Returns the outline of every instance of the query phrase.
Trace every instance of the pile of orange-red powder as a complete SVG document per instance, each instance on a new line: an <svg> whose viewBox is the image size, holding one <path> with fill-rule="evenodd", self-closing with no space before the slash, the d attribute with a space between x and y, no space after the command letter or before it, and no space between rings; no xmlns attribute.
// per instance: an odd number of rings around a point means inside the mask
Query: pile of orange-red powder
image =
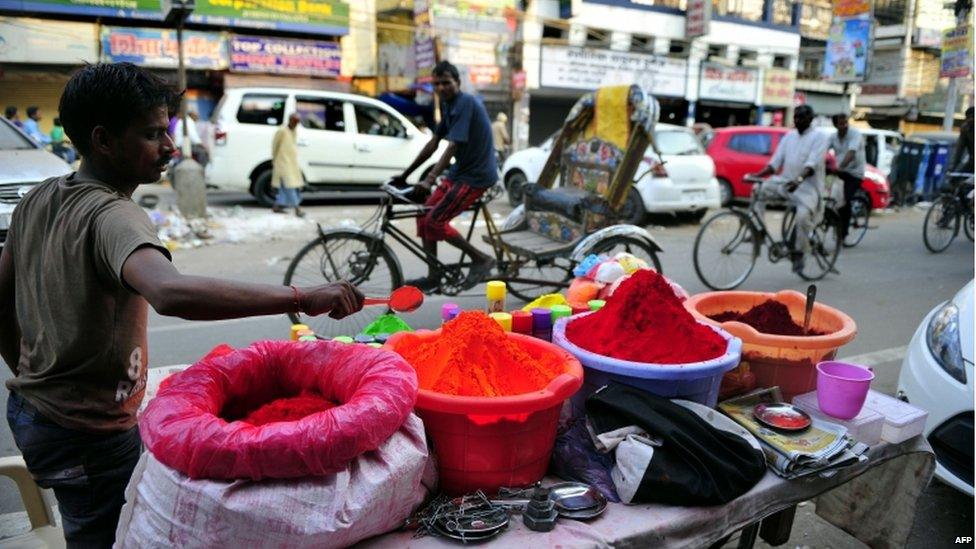
<svg viewBox="0 0 976 549"><path fill-rule="evenodd" d="M522 345L506 336L500 325L482 312L463 312L444 325L438 338L418 344L412 343L399 346L396 351L417 370L420 388L449 395L498 397L529 393L542 389L565 369L562 357L553 352L541 353Z"/></svg>

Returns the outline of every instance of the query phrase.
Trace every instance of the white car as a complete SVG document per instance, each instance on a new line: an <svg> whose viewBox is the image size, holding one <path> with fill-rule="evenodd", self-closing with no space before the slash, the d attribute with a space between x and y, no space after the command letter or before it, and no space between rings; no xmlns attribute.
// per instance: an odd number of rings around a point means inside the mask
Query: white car
<svg viewBox="0 0 976 549"><path fill-rule="evenodd" d="M280 88L238 88L227 90L212 114L213 145L205 172L208 186L249 192L263 204L271 206L275 193L271 185L271 145L274 133L295 111L302 117L296 130L301 170L309 189L355 190L378 185L407 168L430 139L403 116L385 103L364 96L334 92ZM429 160L411 175L410 182L418 182L440 157L447 144L443 142Z"/></svg>
<svg viewBox="0 0 976 549"><path fill-rule="evenodd" d="M937 460L936 476L945 483L970 496L974 495L974 450L974 285L972 280L950 300L938 306L928 313L913 336L903 363L898 382L898 397L928 412L924 434L935 452Z"/></svg>
<svg viewBox="0 0 976 549"><path fill-rule="evenodd" d="M12 214L18 203L33 186L49 178L64 175L72 171L71 167L59 157L40 146L19 129L5 119L0 118L0 249L6 240Z"/></svg>
<svg viewBox="0 0 976 549"><path fill-rule="evenodd" d="M713 161L705 152L692 130L681 126L658 124L655 131L655 141L662 156L660 162L650 147L636 174L637 180L624 208L623 221L639 225L648 213L671 213L684 214L696 221L700 220L709 208L720 208L720 192ZM550 136L542 145L514 153L503 163L502 178L512 204L516 205L522 202L521 187L527 183L536 181L549 155L554 137Z"/></svg>

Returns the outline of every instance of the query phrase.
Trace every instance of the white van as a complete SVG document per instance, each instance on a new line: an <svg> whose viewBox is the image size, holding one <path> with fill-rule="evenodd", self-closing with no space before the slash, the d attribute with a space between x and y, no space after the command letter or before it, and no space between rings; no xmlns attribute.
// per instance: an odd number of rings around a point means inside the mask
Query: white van
<svg viewBox="0 0 976 549"><path fill-rule="evenodd" d="M274 133L294 111L301 115L301 123L296 130L300 164L308 189L354 190L378 185L407 168L430 138L403 116L385 103L360 95L313 90L256 87L227 89L212 115L213 131L210 161L205 170L207 183L218 188L248 191L264 205L272 205L275 193L271 186L271 145ZM440 157L446 147L443 141L437 152L410 177L411 182L419 181Z"/></svg>
<svg viewBox="0 0 976 549"><path fill-rule="evenodd" d="M886 177L890 177L891 171L894 165L894 159L900 148L904 137L899 133L894 131L868 128L858 128L864 138L866 158L867 163L876 166Z"/></svg>

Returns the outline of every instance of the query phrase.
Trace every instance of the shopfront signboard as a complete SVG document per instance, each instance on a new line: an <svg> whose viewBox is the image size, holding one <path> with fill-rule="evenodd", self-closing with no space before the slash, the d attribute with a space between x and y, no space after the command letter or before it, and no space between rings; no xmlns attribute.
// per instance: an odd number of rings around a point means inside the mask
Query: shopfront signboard
<svg viewBox="0 0 976 549"><path fill-rule="evenodd" d="M965 25L944 31L942 39L942 51L940 77L957 78L969 76L972 71L973 34L971 25Z"/></svg>
<svg viewBox="0 0 976 549"><path fill-rule="evenodd" d="M103 26L101 32L102 60L106 62L128 62L144 67L176 69L178 65L178 56L176 31L166 29L115 27ZM191 31L184 31L183 46L186 67L190 69L207 70L220 70L228 67L227 42L223 34Z"/></svg>
<svg viewBox="0 0 976 549"><path fill-rule="evenodd" d="M431 23L430 6L429 0L414 0L413 10L414 22L414 60L417 74L427 74L436 65L436 52Z"/></svg>
<svg viewBox="0 0 976 549"><path fill-rule="evenodd" d="M346 0L196 0L196 8L188 21L193 23L223 27L246 27L329 35L347 34L349 25L349 6ZM52 13L96 17L113 17L131 19L162 20L160 0L0 0L0 10L33 13Z"/></svg>
<svg viewBox="0 0 976 549"><path fill-rule="evenodd" d="M872 29L872 23L870 19L835 19L830 28L822 76L828 81L837 82L860 82L864 80L869 68L869 54L871 49Z"/></svg>
<svg viewBox="0 0 976 549"><path fill-rule="evenodd" d="M775 107L788 107L793 103L796 78L795 73L787 69L779 68L766 68L764 73L762 104L766 106Z"/></svg>
<svg viewBox="0 0 976 549"><path fill-rule="evenodd" d="M234 35L230 40L229 50L230 58L230 70L235 72L282 74L292 74L319 77L339 77L341 65L341 53L338 43L332 42Z"/></svg>
<svg viewBox="0 0 976 549"><path fill-rule="evenodd" d="M0 62L52 64L78 65L98 61L98 34L94 24L22 18L0 17Z"/></svg>
<svg viewBox="0 0 976 549"><path fill-rule="evenodd" d="M738 67L733 67L709 63L702 63L699 94L700 99L754 104L757 98L758 78L758 72L754 69Z"/></svg>
<svg viewBox="0 0 976 549"><path fill-rule="evenodd" d="M644 54L593 49L556 46L543 46L540 67L540 85L545 87L593 90L603 86L635 83L642 86L646 91L654 95L676 97L684 97L686 88L687 60Z"/></svg>

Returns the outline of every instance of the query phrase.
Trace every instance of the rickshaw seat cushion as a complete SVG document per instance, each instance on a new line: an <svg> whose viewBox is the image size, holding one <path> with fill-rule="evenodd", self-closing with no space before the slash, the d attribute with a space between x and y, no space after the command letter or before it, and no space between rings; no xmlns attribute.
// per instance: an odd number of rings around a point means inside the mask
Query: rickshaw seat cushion
<svg viewBox="0 0 976 549"><path fill-rule="evenodd" d="M579 223L583 222L588 200L591 194L582 189L567 187L562 187L550 189L534 184L529 184L525 190L525 211L541 211L555 213Z"/></svg>

